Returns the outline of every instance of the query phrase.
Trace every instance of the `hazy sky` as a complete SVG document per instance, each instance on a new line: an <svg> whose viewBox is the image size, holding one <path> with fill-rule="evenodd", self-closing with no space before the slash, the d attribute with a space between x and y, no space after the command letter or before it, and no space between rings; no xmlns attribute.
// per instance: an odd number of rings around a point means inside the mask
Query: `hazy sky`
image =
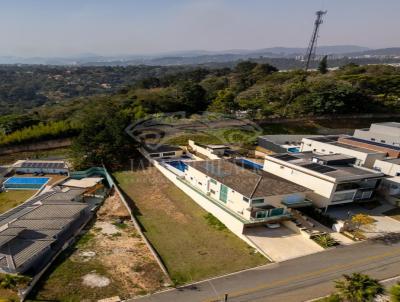
<svg viewBox="0 0 400 302"><path fill-rule="evenodd" d="M319 45L353 44L374 48L400 46L400 0L61 0L0 0L0 55L33 56L54 56L93 53L108 55L121 54L155 53L168 51L202 49L208 50L253 49L278 46L306 47L310 37L316 10L323 9L329 10L321 29Z"/></svg>

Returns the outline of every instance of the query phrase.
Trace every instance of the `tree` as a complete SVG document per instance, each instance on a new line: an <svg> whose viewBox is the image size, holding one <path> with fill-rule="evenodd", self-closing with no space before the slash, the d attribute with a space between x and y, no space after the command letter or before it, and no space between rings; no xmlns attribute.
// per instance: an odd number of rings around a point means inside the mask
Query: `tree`
<svg viewBox="0 0 400 302"><path fill-rule="evenodd" d="M325 55L319 63L318 70L321 74L326 74L328 71L327 56Z"/></svg>
<svg viewBox="0 0 400 302"><path fill-rule="evenodd" d="M80 169L104 164L110 167L114 167L122 163L125 158L130 154L129 149L132 139L126 134L125 129L128 125L129 121L116 105L109 101L104 101L97 104L91 104L83 113L81 117L82 129L79 135L73 140L72 151L75 168Z"/></svg>
<svg viewBox="0 0 400 302"><path fill-rule="evenodd" d="M235 102L235 96L229 89L225 89L218 92L217 96L214 101L213 101L209 107L209 110L214 112L225 113L230 113L238 108L237 104Z"/></svg>
<svg viewBox="0 0 400 302"><path fill-rule="evenodd" d="M378 280L371 278L367 275L359 273L354 273L351 275L343 275L344 279L335 281L335 287L338 291L339 296L347 301L352 302L368 302L373 301L375 297L384 293L384 287L380 284Z"/></svg>
<svg viewBox="0 0 400 302"><path fill-rule="evenodd" d="M191 82L185 82L178 86L178 98L181 103L182 109L184 109L190 113L196 113L205 110L208 104L205 99L206 92L201 85Z"/></svg>
<svg viewBox="0 0 400 302"><path fill-rule="evenodd" d="M400 302L400 283L397 283L397 284L391 287L390 292L390 301L393 302Z"/></svg>
<svg viewBox="0 0 400 302"><path fill-rule="evenodd" d="M360 231L360 229L362 226L367 227L371 227L371 226L375 221L373 218L368 215L360 213L359 214L353 215L350 220L351 225L354 230L354 236L356 236Z"/></svg>

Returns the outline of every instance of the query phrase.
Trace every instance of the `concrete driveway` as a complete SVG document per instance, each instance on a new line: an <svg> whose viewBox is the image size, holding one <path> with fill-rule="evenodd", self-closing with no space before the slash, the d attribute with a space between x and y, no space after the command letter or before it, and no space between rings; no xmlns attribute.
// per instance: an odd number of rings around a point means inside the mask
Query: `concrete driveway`
<svg viewBox="0 0 400 302"><path fill-rule="evenodd" d="M245 231L245 235L266 254L275 262L279 262L311 254L324 250L324 249L312 240L307 238L300 234L298 234L284 226L276 229L269 229L263 226L255 227L249 228Z"/></svg>
<svg viewBox="0 0 400 302"><path fill-rule="evenodd" d="M339 220L344 220L348 219L349 214L352 215L361 213L366 214L373 218L376 222L370 227L366 228L362 228L363 232L366 237L371 238L389 233L400 233L400 222L394 219L383 214L382 213L395 207L386 203L382 203L382 205L374 209L370 210L366 209L361 206L356 204L352 204L337 206L333 206L329 208L327 213L331 216Z"/></svg>

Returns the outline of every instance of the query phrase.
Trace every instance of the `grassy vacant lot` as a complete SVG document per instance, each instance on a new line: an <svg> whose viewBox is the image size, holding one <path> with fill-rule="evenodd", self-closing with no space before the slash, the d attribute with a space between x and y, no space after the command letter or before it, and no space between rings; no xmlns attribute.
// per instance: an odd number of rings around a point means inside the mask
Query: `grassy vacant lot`
<svg viewBox="0 0 400 302"><path fill-rule="evenodd" d="M383 214L388 216L399 221L400 221L400 208L396 208L392 209L383 213Z"/></svg>
<svg viewBox="0 0 400 302"><path fill-rule="evenodd" d="M22 203L34 194L37 191L31 190L8 190L10 191L0 193L0 213L3 213L17 206Z"/></svg>
<svg viewBox="0 0 400 302"><path fill-rule="evenodd" d="M69 152L70 152L69 148L56 148L58 149L44 150L33 151L17 152L9 154L0 155L0 165L8 164L12 164L13 163L17 160L29 158L30 159L39 159L64 158L68 158L70 157Z"/></svg>
<svg viewBox="0 0 400 302"><path fill-rule="evenodd" d="M136 214L144 229L145 233L163 260L175 284L181 284L260 265L268 263L266 259L224 227L217 223L201 208L195 202L168 180L154 167L143 167L132 172L128 171L115 172L114 176L125 194L134 202Z"/></svg>

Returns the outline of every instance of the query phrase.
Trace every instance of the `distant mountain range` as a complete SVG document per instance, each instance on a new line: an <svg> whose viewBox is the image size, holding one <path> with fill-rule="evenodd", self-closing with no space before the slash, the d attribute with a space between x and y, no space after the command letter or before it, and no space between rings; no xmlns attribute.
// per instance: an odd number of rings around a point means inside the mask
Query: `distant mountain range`
<svg viewBox="0 0 400 302"><path fill-rule="evenodd" d="M244 60L252 58L281 58L294 59L302 56L306 53L306 48L274 47L254 50L237 49L222 51L212 51L200 50L169 52L156 54L103 56L94 54L84 54L76 56L64 57L26 57L0 56L0 64L33 64L56 65L87 65L91 66L96 65L155 65L172 65L222 63ZM320 46L317 50L317 54L322 55L330 55L333 59L344 58L383 58L400 59L400 47L377 49L370 49L366 47L351 45L336 45L334 46Z"/></svg>

